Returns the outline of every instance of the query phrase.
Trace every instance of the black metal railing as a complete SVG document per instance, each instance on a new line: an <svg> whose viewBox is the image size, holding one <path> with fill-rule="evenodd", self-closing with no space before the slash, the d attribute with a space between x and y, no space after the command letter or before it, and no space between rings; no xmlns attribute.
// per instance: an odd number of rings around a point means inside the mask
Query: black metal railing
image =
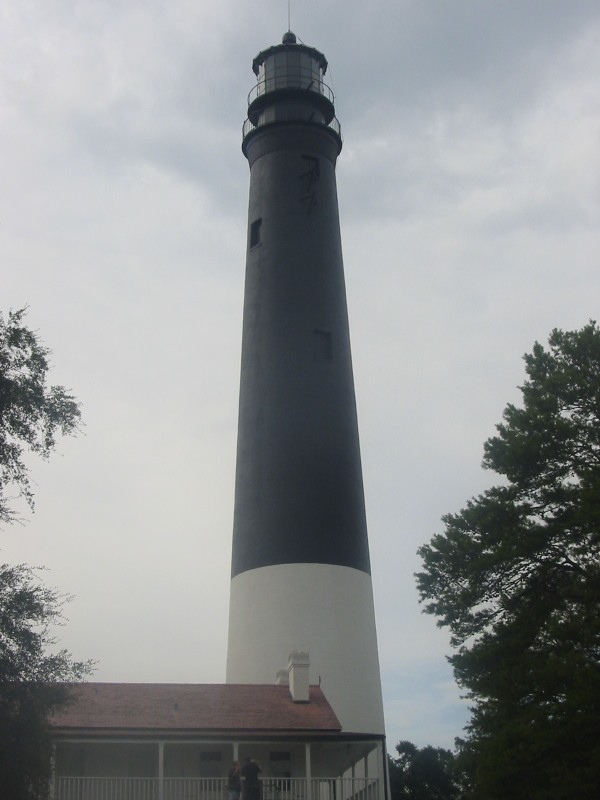
<svg viewBox="0 0 600 800"><path fill-rule="evenodd" d="M293 68L289 67L277 69L265 76L260 78L256 85L251 89L248 95L248 105L252 104L256 99L274 91L290 89L295 89L312 92L321 95L334 105L334 94L331 88L309 70L304 70L300 68Z"/></svg>
<svg viewBox="0 0 600 800"><path fill-rule="evenodd" d="M243 124L242 133L244 138L252 131L256 129L275 122L282 121L282 120L267 120L254 124L248 117ZM335 132L342 139L341 126L337 118L333 117L331 121L324 126ZM302 121L311 122L309 115L303 119L299 117L289 118L284 121Z"/></svg>

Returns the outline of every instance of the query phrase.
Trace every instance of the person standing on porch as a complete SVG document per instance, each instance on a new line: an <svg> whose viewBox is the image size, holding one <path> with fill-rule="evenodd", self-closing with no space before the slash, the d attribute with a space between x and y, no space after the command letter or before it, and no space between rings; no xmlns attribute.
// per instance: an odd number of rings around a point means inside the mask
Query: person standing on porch
<svg viewBox="0 0 600 800"><path fill-rule="evenodd" d="M253 759L247 758L244 764L241 768L241 775L243 782L243 800L260 800L261 795L260 786L259 775L262 771L258 763Z"/></svg>
<svg viewBox="0 0 600 800"><path fill-rule="evenodd" d="M239 761L234 761L228 772L228 800L240 800L241 790L241 782L240 765Z"/></svg>

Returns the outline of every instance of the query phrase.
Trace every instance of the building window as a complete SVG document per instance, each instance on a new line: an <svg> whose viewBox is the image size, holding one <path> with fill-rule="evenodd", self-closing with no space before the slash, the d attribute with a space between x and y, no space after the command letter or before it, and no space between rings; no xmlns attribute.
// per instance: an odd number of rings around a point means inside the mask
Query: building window
<svg viewBox="0 0 600 800"><path fill-rule="evenodd" d="M315 338L315 356L316 360L332 360L332 336L331 332L320 330L314 330Z"/></svg>
<svg viewBox="0 0 600 800"><path fill-rule="evenodd" d="M291 761L291 753L288 751L271 751L269 755L269 761L274 762Z"/></svg>
<svg viewBox="0 0 600 800"><path fill-rule="evenodd" d="M261 241L261 232L262 218L260 218L251 223L250 230L249 246L252 248L258 245Z"/></svg>
<svg viewBox="0 0 600 800"><path fill-rule="evenodd" d="M217 751L200 751L200 762L221 762L221 753Z"/></svg>

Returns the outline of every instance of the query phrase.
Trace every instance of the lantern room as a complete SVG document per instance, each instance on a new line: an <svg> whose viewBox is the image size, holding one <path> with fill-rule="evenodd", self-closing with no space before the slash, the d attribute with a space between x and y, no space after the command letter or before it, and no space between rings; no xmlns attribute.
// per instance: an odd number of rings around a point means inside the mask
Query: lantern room
<svg viewBox="0 0 600 800"><path fill-rule="evenodd" d="M276 122L304 121L331 127L340 136L340 129L335 115L333 91L322 81L328 66L325 56L314 48L298 43L294 34L290 30L283 36L282 43L260 52L253 61L252 68L258 79L248 98L248 119L244 131L244 136L257 127Z"/></svg>

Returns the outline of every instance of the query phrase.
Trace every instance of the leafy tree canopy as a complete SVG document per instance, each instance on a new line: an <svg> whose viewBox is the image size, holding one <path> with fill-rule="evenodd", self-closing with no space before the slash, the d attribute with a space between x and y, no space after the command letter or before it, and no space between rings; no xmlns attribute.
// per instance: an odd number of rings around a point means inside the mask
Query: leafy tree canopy
<svg viewBox="0 0 600 800"><path fill-rule="evenodd" d="M444 516L445 530L420 549L424 569L416 576L425 610L439 618L438 624L449 628L455 652L450 658L457 680L474 702L462 757L472 776L472 797L551 800L561 798L596 798L600 779L600 328L592 321L579 331L553 330L546 347L536 342L532 352L524 356L527 378L522 387L522 406L508 405L495 435L485 443L483 466L504 476L504 481L468 503L460 513Z"/></svg>
<svg viewBox="0 0 600 800"><path fill-rule="evenodd" d="M69 700L66 682L81 680L91 669L92 664L74 661L66 651L52 652L51 626L60 623L62 606L68 598L40 584L34 570L24 565L13 566L0 564L0 797L12 800L36 800L47 797L51 765L48 720L50 714ZM6 322L0 313L0 523L9 523L17 518L11 503L15 498L6 494L12 490L33 508L33 495L24 457L27 449L47 459L55 447L57 433L74 434L80 422L80 409L74 398L62 386L47 386L49 350L40 343L36 334L24 326L25 309L10 313Z"/></svg>
<svg viewBox="0 0 600 800"><path fill-rule="evenodd" d="M461 797L459 779L455 755L449 750L427 746L419 748L410 741L400 741L396 746L397 758L389 758L390 784L392 800L449 800L457 800Z"/></svg>
<svg viewBox="0 0 600 800"><path fill-rule="evenodd" d="M25 451L29 450L46 459L55 448L57 432L66 435L76 433L80 420L80 408L74 397L61 386L48 386L47 381L49 350L41 344L36 333L23 325L26 308L13 312L9 312L7 322L0 313L0 524L14 521L15 513L10 504L14 498L6 496L12 486L33 510L33 495L24 456Z"/></svg>
<svg viewBox="0 0 600 800"><path fill-rule="evenodd" d="M0 797L15 800L29 800L45 797L51 764L47 721L49 714L68 701L67 682L80 680L91 671L92 663L74 661L67 651L51 652L54 642L50 627L62 621L62 607L68 598L40 584L35 571L24 565L12 566L0 565Z"/></svg>

